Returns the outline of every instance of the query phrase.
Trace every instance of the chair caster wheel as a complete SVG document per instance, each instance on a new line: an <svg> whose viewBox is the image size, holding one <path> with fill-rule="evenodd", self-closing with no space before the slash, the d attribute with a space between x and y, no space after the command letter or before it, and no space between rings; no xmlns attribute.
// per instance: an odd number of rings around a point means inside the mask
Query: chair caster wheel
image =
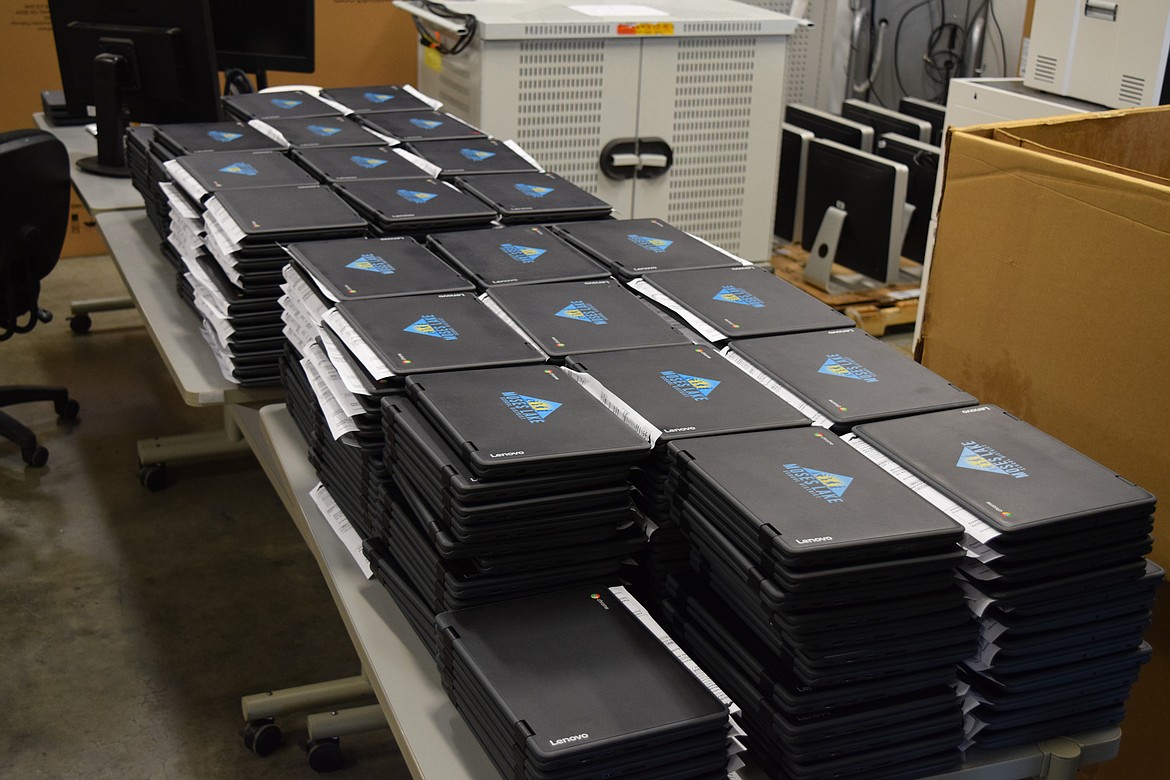
<svg viewBox="0 0 1170 780"><path fill-rule="evenodd" d="M89 314L82 313L73 316L69 318L69 328L76 334L82 335L89 332L92 326L92 320Z"/></svg>
<svg viewBox="0 0 1170 780"><path fill-rule="evenodd" d="M280 729L274 722L274 718L266 718L248 722L239 732L243 740L245 747L258 756L263 757L267 756L274 752L282 743L282 734Z"/></svg>
<svg viewBox="0 0 1170 780"><path fill-rule="evenodd" d="M68 420L73 420L78 416L80 409L79 402L74 399L67 399L65 402L55 405L55 412L61 419Z"/></svg>
<svg viewBox="0 0 1170 780"><path fill-rule="evenodd" d="M22 457L28 466L37 468L42 467L46 464L49 456L48 450L42 446L37 446L22 450Z"/></svg>
<svg viewBox="0 0 1170 780"><path fill-rule="evenodd" d="M157 492L167 486L167 477L165 464L159 463L154 464L146 464L140 467L138 474L139 481L145 488L152 492Z"/></svg>
<svg viewBox="0 0 1170 780"><path fill-rule="evenodd" d="M341 768L343 764L343 759L339 737L330 737L311 741L305 745L308 755L308 761L311 768L318 773L330 772Z"/></svg>

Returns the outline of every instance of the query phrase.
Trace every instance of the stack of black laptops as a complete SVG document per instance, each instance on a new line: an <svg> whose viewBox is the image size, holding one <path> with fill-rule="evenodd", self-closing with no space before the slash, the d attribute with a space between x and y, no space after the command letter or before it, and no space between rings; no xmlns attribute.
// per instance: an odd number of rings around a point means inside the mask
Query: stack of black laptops
<svg viewBox="0 0 1170 780"><path fill-rule="evenodd" d="M498 213L502 224L522 224L544 222L596 219L609 216L613 208L609 204L553 173L534 171L521 173L489 174L456 178L459 186L477 197Z"/></svg>
<svg viewBox="0 0 1170 780"><path fill-rule="evenodd" d="M127 129L125 136L125 154L132 184L143 198L147 215L159 236L166 237L169 229L170 204L160 184L168 179L162 167L164 162L174 156L164 149L157 149L154 136L154 129L149 126L132 126Z"/></svg>
<svg viewBox="0 0 1170 780"><path fill-rule="evenodd" d="M551 358L562 360L567 356L596 352L692 343L678 327L612 277L604 279L534 285L491 287L484 298Z"/></svg>
<svg viewBox="0 0 1170 780"><path fill-rule="evenodd" d="M751 266L649 273L643 278L630 283L631 288L663 306L686 322L714 344L730 340L808 331L847 328L854 326L852 320L785 281L762 269Z"/></svg>
<svg viewBox="0 0 1170 780"><path fill-rule="evenodd" d="M431 614L574 584L615 581L621 562L640 548L644 538L633 517L626 477L629 467L648 451L648 444L560 369L537 365L413 376L405 384L411 400L383 399L386 454L394 485L388 492L383 535L419 596L430 606Z"/></svg>
<svg viewBox="0 0 1170 780"><path fill-rule="evenodd" d="M318 329L327 310L340 300L380 300L391 306L393 298L415 295L455 293L474 289L471 284L414 241L404 238L355 238L290 244L287 249L293 261L284 271L283 317L289 342L286 371L297 374L308 392L308 406L320 416L316 439L309 439L311 456L320 478L348 517L368 536L372 534L376 515L382 510L382 487L389 476L382 463L383 449L380 396L397 391L390 387L368 384L360 374L347 374L344 379L324 347Z"/></svg>
<svg viewBox="0 0 1170 780"><path fill-rule="evenodd" d="M797 406L837 433L844 433L859 423L974 405L977 399L955 387L942 378L861 330L840 329L747 339L730 343L728 356L785 395Z"/></svg>
<svg viewBox="0 0 1170 780"><path fill-rule="evenodd" d="M633 219L572 223L555 226L556 230L569 241L610 268L613 274L626 281L657 271L744 266L748 263L658 219Z"/></svg>
<svg viewBox="0 0 1170 780"><path fill-rule="evenodd" d="M489 226L496 217L496 212L471 195L444 181L411 178L404 180L379 180L367 179L341 182L335 185L337 192L369 221L376 235L422 235L439 231Z"/></svg>
<svg viewBox="0 0 1170 780"><path fill-rule="evenodd" d="M437 110L442 104L418 92L410 85L376 85L323 89L320 96L357 114L408 111Z"/></svg>
<svg viewBox="0 0 1170 780"><path fill-rule="evenodd" d="M578 281L606 278L609 271L561 239L546 227L520 225L492 229L459 231L428 236L428 245L475 283L478 289L485 290L491 287L559 281Z"/></svg>
<svg viewBox="0 0 1170 780"><path fill-rule="evenodd" d="M431 174L418 166L411 156L388 146L294 148L290 154L295 161L304 167L322 183L331 184L349 181L372 179L410 179L429 178Z"/></svg>
<svg viewBox="0 0 1170 780"><path fill-rule="evenodd" d="M723 358L713 347L698 344L596 353L566 359L574 377L647 438L654 449L630 471L634 501L643 514L648 542L640 567L631 572L641 580L638 584L661 596L668 575L688 568L689 547L670 516L670 498L666 485L669 474L668 443L686 438L734 432L810 425L809 419Z"/></svg>
<svg viewBox="0 0 1170 780"><path fill-rule="evenodd" d="M278 384L278 365L284 339L279 300L288 256L280 245L295 241L364 235L367 228L365 221L330 190L317 185L280 187L276 198L272 188L223 189L205 200L204 225L206 232L205 244L215 262L206 264L209 278L220 295L209 298L218 302L222 321L207 320L214 326L205 334L226 376L242 384Z"/></svg>
<svg viewBox="0 0 1170 780"><path fill-rule="evenodd" d="M970 740L981 748L1014 745L1120 723L1130 687L1149 652L1140 639L1149 619L1154 591L1163 571L1141 557L1152 548L1153 496L1076 451L996 407L982 406L913 418L870 423L856 428L857 437L910 472L908 476L966 526L967 559L959 568L961 584L981 622L980 650L964 663L960 673L967 686L967 729Z"/></svg>
<svg viewBox="0 0 1170 780"><path fill-rule="evenodd" d="M748 730L756 753L794 777L878 776L891 767L903 773L932 771L958 763L963 716L954 690L957 663L974 653L977 630L953 577L961 556L962 527L826 429L807 427L685 439L670 443L672 515L691 543L691 561L698 585L672 602L677 626L709 644L693 646L695 658L722 686L721 671L752 681L744 711L766 702ZM884 714L898 696L897 719L915 727L895 730L893 739L872 732L890 728ZM738 620L711 622L711 615L733 614ZM878 740L882 750L860 748Z"/></svg>
<svg viewBox="0 0 1170 780"><path fill-rule="evenodd" d="M580 587L439 615L439 664L442 684L498 770L506 778L525 780L633 777L645 779L726 777L729 746L728 706L706 686L606 588Z"/></svg>

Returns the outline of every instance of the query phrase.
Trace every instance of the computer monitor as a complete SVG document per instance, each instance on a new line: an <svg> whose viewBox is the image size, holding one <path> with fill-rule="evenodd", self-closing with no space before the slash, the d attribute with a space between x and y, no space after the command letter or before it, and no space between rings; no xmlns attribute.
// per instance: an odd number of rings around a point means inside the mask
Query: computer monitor
<svg viewBox="0 0 1170 780"><path fill-rule="evenodd" d="M122 138L128 121L167 123L217 120L219 116L219 90L207 0L120 0L100 3L93 0L50 0L49 9L65 98L70 110L91 108L98 125L98 156L78 161L78 166L90 173L128 177Z"/></svg>
<svg viewBox="0 0 1170 780"><path fill-rule="evenodd" d="M931 126L931 136L930 143L936 146L941 146L943 132L945 125L946 107L940 104L914 97L902 97L899 103L898 112L929 122Z"/></svg>
<svg viewBox="0 0 1170 780"><path fill-rule="evenodd" d="M209 0L209 5L218 64L221 70L238 69L255 75L258 89L267 87L267 70L310 73L315 70L315 31L314 0Z"/></svg>
<svg viewBox="0 0 1170 780"><path fill-rule="evenodd" d="M856 99L846 99L842 106L842 116L872 127L877 135L885 133L894 133L928 143L931 135L931 126L929 122Z"/></svg>
<svg viewBox="0 0 1170 780"><path fill-rule="evenodd" d="M820 138L811 140L808 151L802 245L809 253L804 280L830 292L831 265L836 262L887 286L898 281L908 174L906 165Z"/></svg>
<svg viewBox="0 0 1170 780"><path fill-rule="evenodd" d="M784 122L811 131L819 138L823 138L868 152L872 152L875 135L873 128L867 125L808 106L790 103L785 107Z"/></svg>
<svg viewBox="0 0 1170 780"><path fill-rule="evenodd" d="M780 150L780 163L774 224L774 235L793 243L799 243L801 239L805 177L808 144L814 137L814 132L783 122Z"/></svg>
<svg viewBox="0 0 1170 780"><path fill-rule="evenodd" d="M880 135L875 152L878 156L904 164L908 170L908 179L906 201L915 208L905 232L906 236L902 249L903 256L921 263L925 261L928 234L941 156L941 148L895 134Z"/></svg>

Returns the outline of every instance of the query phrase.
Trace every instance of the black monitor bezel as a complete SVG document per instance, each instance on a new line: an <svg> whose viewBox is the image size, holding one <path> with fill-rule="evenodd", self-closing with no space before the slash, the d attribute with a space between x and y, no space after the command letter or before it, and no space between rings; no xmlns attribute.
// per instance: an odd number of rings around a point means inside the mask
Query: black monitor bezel
<svg viewBox="0 0 1170 780"><path fill-rule="evenodd" d="M302 0L298 5L284 0L262 3L253 0L208 0L219 67L224 70L233 68L256 74L272 71L311 73L315 71L315 0ZM243 24L239 26L253 31L250 44L230 47L223 34L225 27L238 20L238 14L245 9L256 18L278 19L286 23L292 22L291 28L298 33L281 42L293 49L287 53L264 51L256 42L256 29L272 32L275 28L270 24L264 26Z"/></svg>

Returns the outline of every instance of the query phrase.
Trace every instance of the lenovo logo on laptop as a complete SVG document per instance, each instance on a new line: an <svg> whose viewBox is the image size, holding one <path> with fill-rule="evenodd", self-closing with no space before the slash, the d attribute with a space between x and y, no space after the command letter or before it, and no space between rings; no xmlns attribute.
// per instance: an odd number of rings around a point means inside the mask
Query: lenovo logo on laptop
<svg viewBox="0 0 1170 780"><path fill-rule="evenodd" d="M555 746L577 742L589 738L589 733L582 733L584 734L575 735L553 740L549 740L550 745Z"/></svg>

